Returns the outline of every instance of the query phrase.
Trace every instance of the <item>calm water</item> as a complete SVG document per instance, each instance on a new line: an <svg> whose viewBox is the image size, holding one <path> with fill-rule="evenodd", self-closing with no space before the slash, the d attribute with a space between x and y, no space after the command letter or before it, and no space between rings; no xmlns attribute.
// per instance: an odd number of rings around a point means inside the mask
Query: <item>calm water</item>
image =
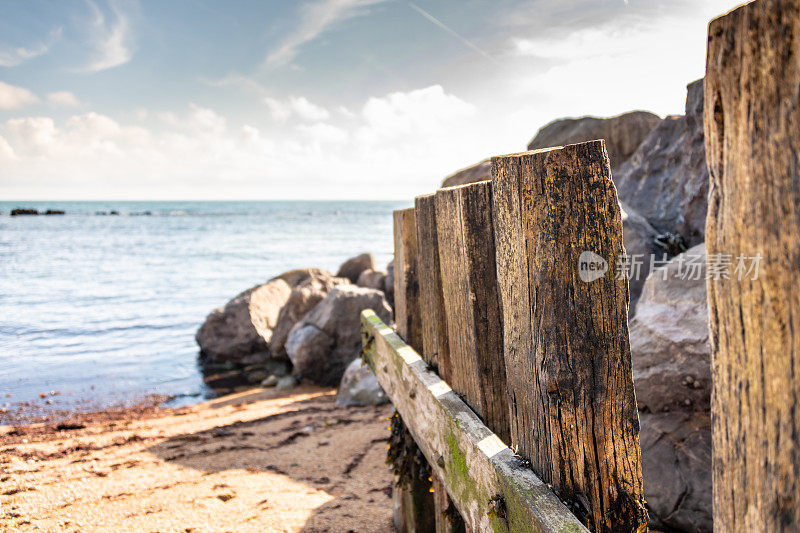
<svg viewBox="0 0 800 533"><path fill-rule="evenodd" d="M128 401L149 392L176 395L189 401L205 394L196 361L197 349L193 336L208 312L247 288L289 269L314 266L334 270L347 258L366 250L374 254L381 269L390 261L392 250L391 211L405 204L389 202L0 202L0 405L12 410L20 402L44 403L39 393L56 391L47 409L72 407L88 401L96 406ZM17 207L65 209L66 216L9 216L10 209ZM121 216L101 216L96 212L117 210ZM137 215L150 210L151 216Z"/></svg>

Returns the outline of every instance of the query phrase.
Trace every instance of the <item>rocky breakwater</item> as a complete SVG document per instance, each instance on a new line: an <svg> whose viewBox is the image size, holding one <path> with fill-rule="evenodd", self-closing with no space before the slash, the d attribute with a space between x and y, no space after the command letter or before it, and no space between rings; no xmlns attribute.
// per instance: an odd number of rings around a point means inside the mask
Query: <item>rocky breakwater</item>
<svg viewBox="0 0 800 533"><path fill-rule="evenodd" d="M222 307L211 312L196 334L196 340L200 348L200 361L207 385L222 393L235 391L248 386L291 388L301 380L328 386L338 386L342 380L345 385L339 393L339 403L346 405L379 404L388 401L367 367L361 368L360 311L372 308L387 324L392 322L393 312L386 295L388 273L376 270L372 255L362 254L344 262L336 274L321 269L311 268L286 272L239 294Z"/></svg>

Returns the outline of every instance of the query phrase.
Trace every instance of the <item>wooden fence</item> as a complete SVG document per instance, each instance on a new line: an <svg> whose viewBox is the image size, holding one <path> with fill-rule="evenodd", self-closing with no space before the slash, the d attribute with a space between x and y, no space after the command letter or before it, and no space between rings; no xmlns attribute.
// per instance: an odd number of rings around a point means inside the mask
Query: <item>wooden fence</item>
<svg viewBox="0 0 800 533"><path fill-rule="evenodd" d="M363 313L363 342L367 361L394 404L404 424L395 418L394 427L408 432L427 462L431 477L397 485L397 522L404 531L643 531L647 528L627 320L628 280L614 271L623 249L620 211L603 141L592 142L492 158L492 181L444 189L416 199L414 208L395 212L395 295L397 334L368 310ZM763 257L762 278L725 277L708 281L714 382L713 425L714 518L717 531L796 531L800 526L800 364L800 287L797 282L800 256L800 61L794 52L800 49L800 0L757 0L713 21L710 26L705 101L705 130L711 185L707 240L709 262L714 255Z"/></svg>
<svg viewBox="0 0 800 533"><path fill-rule="evenodd" d="M610 274L585 282L580 271L584 251L611 269L622 250L621 218L603 141L493 158L493 181L448 188L416 199L415 208L395 212L395 300L397 335L368 312L363 316L366 357L431 468L433 494L444 491L448 497L424 499L425 489L408 483L399 491L400 520L406 530L455 530L460 525L439 517L452 503L469 530L584 530L584 524L597 531L636 530L646 526L638 441L638 420L633 389L627 323L627 279Z"/></svg>

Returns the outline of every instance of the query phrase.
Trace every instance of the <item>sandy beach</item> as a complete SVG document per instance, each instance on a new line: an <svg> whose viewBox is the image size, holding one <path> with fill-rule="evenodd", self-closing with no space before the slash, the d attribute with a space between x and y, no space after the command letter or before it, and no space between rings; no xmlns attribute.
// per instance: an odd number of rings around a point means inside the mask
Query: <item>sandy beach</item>
<svg viewBox="0 0 800 533"><path fill-rule="evenodd" d="M336 407L334 389L305 385L289 391L253 389L189 407L174 409L147 407L77 416L62 423L0 429L0 531L143 531L156 532L257 531L280 532L309 531L391 531L391 475L385 462L390 407Z"/></svg>

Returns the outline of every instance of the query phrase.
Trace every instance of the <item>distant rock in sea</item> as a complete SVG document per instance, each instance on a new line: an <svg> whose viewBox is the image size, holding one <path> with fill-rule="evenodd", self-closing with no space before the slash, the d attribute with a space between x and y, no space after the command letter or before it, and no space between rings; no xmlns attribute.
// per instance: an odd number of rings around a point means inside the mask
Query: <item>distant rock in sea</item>
<svg viewBox="0 0 800 533"><path fill-rule="evenodd" d="M39 215L38 210L29 208L16 208L11 211L10 216L22 216L35 215Z"/></svg>
<svg viewBox="0 0 800 533"><path fill-rule="evenodd" d="M43 214L48 215L64 215L66 211L62 210L52 209L47 209L45 213Z"/></svg>

